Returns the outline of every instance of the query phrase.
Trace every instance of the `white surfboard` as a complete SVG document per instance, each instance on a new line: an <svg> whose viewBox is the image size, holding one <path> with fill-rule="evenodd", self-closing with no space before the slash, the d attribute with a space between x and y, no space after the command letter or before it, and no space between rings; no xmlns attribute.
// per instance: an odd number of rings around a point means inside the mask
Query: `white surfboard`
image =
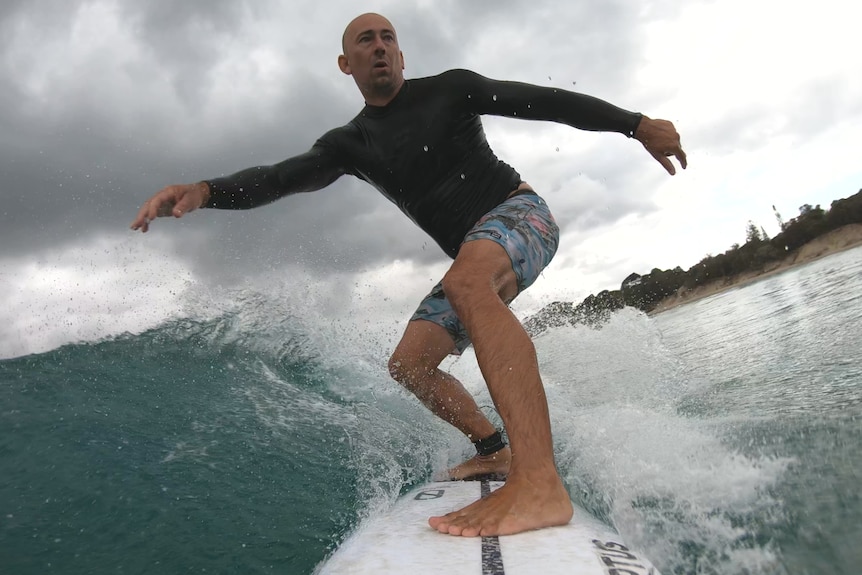
<svg viewBox="0 0 862 575"><path fill-rule="evenodd" d="M460 509L503 485L502 482L484 480L428 483L402 496L388 512L368 519L315 571L319 575L468 575L538 575L658 575L657 570L643 556L624 545L617 534L578 505L574 505L574 516L568 525L507 536L466 538L440 534L427 524L428 518Z"/></svg>

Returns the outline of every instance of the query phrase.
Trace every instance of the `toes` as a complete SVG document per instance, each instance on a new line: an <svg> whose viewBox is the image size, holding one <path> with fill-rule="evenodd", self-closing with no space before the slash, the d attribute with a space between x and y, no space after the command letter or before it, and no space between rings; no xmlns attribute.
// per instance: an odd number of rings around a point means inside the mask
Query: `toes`
<svg viewBox="0 0 862 575"><path fill-rule="evenodd" d="M436 517L431 517L429 520L429 525L434 529L441 533L448 534L453 527L453 523L448 516Z"/></svg>
<svg viewBox="0 0 862 575"><path fill-rule="evenodd" d="M434 516L429 519L429 525L434 529L440 531L442 526L445 521L445 517L440 517Z"/></svg>
<svg viewBox="0 0 862 575"><path fill-rule="evenodd" d="M429 520L429 525L440 533L458 536L476 536L479 530L464 524L469 520L461 516L456 513L452 513L445 516L439 517L431 517Z"/></svg>

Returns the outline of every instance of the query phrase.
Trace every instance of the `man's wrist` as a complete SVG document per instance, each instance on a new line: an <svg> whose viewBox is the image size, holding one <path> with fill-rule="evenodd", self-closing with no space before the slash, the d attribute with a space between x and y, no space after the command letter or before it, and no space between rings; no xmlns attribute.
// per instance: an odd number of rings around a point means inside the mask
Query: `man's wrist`
<svg viewBox="0 0 862 575"><path fill-rule="evenodd" d="M643 114L637 113L636 118L633 123L633 127L630 130L626 135L631 138L636 138L638 130L645 116Z"/></svg>
<svg viewBox="0 0 862 575"><path fill-rule="evenodd" d="M202 195L202 200L198 208L204 208L208 204L211 196L211 190L207 182L201 180L197 185L201 191Z"/></svg>
<svg viewBox="0 0 862 575"><path fill-rule="evenodd" d="M651 120L647 115L641 114L638 122L632 134L633 138L643 142L643 138L644 132L647 128L648 124Z"/></svg>

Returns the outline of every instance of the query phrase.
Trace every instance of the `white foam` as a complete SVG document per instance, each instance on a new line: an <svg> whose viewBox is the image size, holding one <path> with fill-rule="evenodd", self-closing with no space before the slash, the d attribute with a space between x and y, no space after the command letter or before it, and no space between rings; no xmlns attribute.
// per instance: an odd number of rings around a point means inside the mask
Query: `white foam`
<svg viewBox="0 0 862 575"><path fill-rule="evenodd" d="M573 494L609 518L625 540L662 564L684 564L683 550L692 544L701 547L703 557L721 558L724 568L758 571L757 565L775 566L775 553L768 547L747 548L738 543L753 534L737 518L753 515L764 517L781 515L781 507L767 492L782 476L792 460L745 455L730 447L725 435L733 429L726 420L691 417L679 413L677 408L689 385L676 359L664 347L651 319L626 309L598 331L587 328L562 328L536 341L547 385L559 465Z"/></svg>
<svg viewBox="0 0 862 575"><path fill-rule="evenodd" d="M36 258L7 260L2 262L4 280L0 284L0 359L47 351L64 344L81 341L91 341L127 332L140 333L179 313L181 296L193 283L192 273L182 263L169 255L168 243L156 239L145 244L118 237L97 237L87 242L40 254ZM153 270L154 262L158 262L158 270Z"/></svg>

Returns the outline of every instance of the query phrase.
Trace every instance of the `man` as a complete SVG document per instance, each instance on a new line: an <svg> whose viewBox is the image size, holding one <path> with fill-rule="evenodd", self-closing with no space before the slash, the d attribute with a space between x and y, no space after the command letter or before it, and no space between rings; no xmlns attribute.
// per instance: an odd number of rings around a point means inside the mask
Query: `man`
<svg viewBox="0 0 862 575"><path fill-rule="evenodd" d="M404 62L393 25L379 14L363 14L347 25L338 64L343 73L352 75L367 105L349 124L324 134L309 151L272 166L250 168L225 178L163 188L142 206L131 228L146 232L152 220L161 216L179 217L197 208L244 209L266 204L286 195L322 189L347 172L372 184L441 245L454 262L440 284L421 303L389 361L390 374L437 415L458 428L476 444L477 456L449 471L456 479L484 473L508 473L505 485L486 498L444 516L429 518L429 525L440 532L464 536L503 535L567 523L573 514L570 499L555 467L548 410L534 346L507 304L535 280L556 252L559 231L544 201L506 164L498 160L488 146L479 117L483 114L556 121L586 130L616 131L637 139L673 175L672 155L686 168L686 157L672 123L628 112L589 96L519 83L494 81L465 70L453 70L435 77L404 80ZM436 368L449 353L460 353L470 342L511 442L511 449L478 408L472 397L454 377Z"/></svg>

